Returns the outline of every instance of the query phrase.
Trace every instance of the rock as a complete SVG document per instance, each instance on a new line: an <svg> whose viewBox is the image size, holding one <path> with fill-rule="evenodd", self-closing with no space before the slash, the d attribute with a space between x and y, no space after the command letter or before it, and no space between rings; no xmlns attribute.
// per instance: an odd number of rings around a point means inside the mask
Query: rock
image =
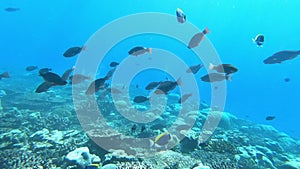
<svg viewBox="0 0 300 169"><path fill-rule="evenodd" d="M114 164L107 164L102 167L100 168L103 169L118 169L118 166Z"/></svg>

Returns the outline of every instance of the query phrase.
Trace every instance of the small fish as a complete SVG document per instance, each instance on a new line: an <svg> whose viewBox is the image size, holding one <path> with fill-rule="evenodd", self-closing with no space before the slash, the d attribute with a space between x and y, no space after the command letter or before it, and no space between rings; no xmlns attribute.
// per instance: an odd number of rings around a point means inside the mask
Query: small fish
<svg viewBox="0 0 300 169"><path fill-rule="evenodd" d="M10 76L8 72L3 72L5 73L1 73L0 76L0 80L3 78L10 78Z"/></svg>
<svg viewBox="0 0 300 169"><path fill-rule="evenodd" d="M293 50L295 51L291 50L284 50L286 51L281 51L274 54L263 61L266 64L271 64L282 63L282 62L287 60L291 60L295 58L300 54L300 49L299 51Z"/></svg>
<svg viewBox="0 0 300 169"><path fill-rule="evenodd" d="M260 34L259 34L254 38L252 38L253 42L256 43L258 47L263 47L264 41L264 35Z"/></svg>
<svg viewBox="0 0 300 169"><path fill-rule="evenodd" d="M75 69L75 67L73 67L65 71L61 78L65 81L68 79L69 79L70 75Z"/></svg>
<svg viewBox="0 0 300 169"><path fill-rule="evenodd" d="M268 116L267 115L266 120L270 121L275 119L277 117L273 116Z"/></svg>
<svg viewBox="0 0 300 169"><path fill-rule="evenodd" d="M56 74L51 72L46 72L48 73L45 73L41 75L46 82L49 82L53 84L54 85L64 85L68 83L60 77L60 76Z"/></svg>
<svg viewBox="0 0 300 169"><path fill-rule="evenodd" d="M72 57L80 53L81 51L86 50L86 47L84 46L82 47L74 47L70 48L66 51L64 52L63 56L66 57Z"/></svg>
<svg viewBox="0 0 300 169"><path fill-rule="evenodd" d="M286 82L290 82L292 80L289 78L284 78L285 83Z"/></svg>
<svg viewBox="0 0 300 169"><path fill-rule="evenodd" d="M91 77L90 76L86 76L81 74L74 74L74 75L69 77L70 83L73 84L77 84L81 83L86 80L91 80Z"/></svg>
<svg viewBox="0 0 300 169"><path fill-rule="evenodd" d="M184 103L187 99L193 95L194 94L190 93L188 94L184 94L178 101L178 103Z"/></svg>
<svg viewBox="0 0 300 169"><path fill-rule="evenodd" d="M4 10L8 12L15 12L20 10L20 8L9 7L4 9Z"/></svg>
<svg viewBox="0 0 300 169"><path fill-rule="evenodd" d="M237 72L238 70L237 68L230 64L226 64L214 65L211 63L209 65L209 69L211 70L215 70L220 73L225 73L227 75Z"/></svg>
<svg viewBox="0 0 300 169"><path fill-rule="evenodd" d="M141 128L141 133L145 131L146 129L147 128L143 125Z"/></svg>
<svg viewBox="0 0 300 169"><path fill-rule="evenodd" d="M131 132L135 132L137 128L137 125L135 123L131 128Z"/></svg>
<svg viewBox="0 0 300 169"><path fill-rule="evenodd" d="M32 71L37 69L39 67L37 66L27 66L26 69L26 71Z"/></svg>
<svg viewBox="0 0 300 169"><path fill-rule="evenodd" d="M180 23L185 23L186 21L186 16L182 10L183 9L177 8L176 11L177 21Z"/></svg>
<svg viewBox="0 0 300 169"><path fill-rule="evenodd" d="M138 56L146 53L147 52L151 54L152 52L152 48L147 48L139 46L132 48L128 53L129 55Z"/></svg>
<svg viewBox="0 0 300 169"><path fill-rule="evenodd" d="M155 88L159 85L160 85L161 82L152 82L148 84L145 88L147 90L151 90Z"/></svg>
<svg viewBox="0 0 300 169"><path fill-rule="evenodd" d="M119 63L117 62L111 62L110 65L110 67L115 67L119 65Z"/></svg>
<svg viewBox="0 0 300 169"><path fill-rule="evenodd" d="M211 32L210 31L208 28L204 28L206 29L204 30L203 31L196 34L192 37L188 45L188 47L189 49L199 46L200 42L203 40L205 35Z"/></svg>
<svg viewBox="0 0 300 169"><path fill-rule="evenodd" d="M155 138L154 143L155 145L162 146L166 146L169 142L171 139L171 134L167 132L164 132L162 133Z"/></svg>
<svg viewBox="0 0 300 169"><path fill-rule="evenodd" d="M92 82L85 93L87 94L85 95L91 95L97 92L101 89L105 88L105 81L108 79L104 78L99 78Z"/></svg>
<svg viewBox="0 0 300 169"><path fill-rule="evenodd" d="M199 65L190 66L189 69L186 70L187 73L191 73L195 74L204 66L201 64L197 64Z"/></svg>
<svg viewBox="0 0 300 169"><path fill-rule="evenodd" d="M53 70L50 68L43 68L39 70L39 74L40 76Z"/></svg>
<svg viewBox="0 0 300 169"><path fill-rule="evenodd" d="M40 93L48 91L48 89L52 87L53 85L54 87L53 83L47 82L43 82L43 83L39 85L35 91L36 93Z"/></svg>
<svg viewBox="0 0 300 169"><path fill-rule="evenodd" d="M107 80L111 78L116 70L116 68L113 69L110 70L110 72L109 70L105 77L106 79Z"/></svg>
<svg viewBox="0 0 300 169"><path fill-rule="evenodd" d="M180 78L176 81L165 81L160 83L160 85L159 85L154 93L157 94L168 94L168 92L174 89L175 89L176 86L181 86L182 84L181 78Z"/></svg>
<svg viewBox="0 0 300 169"><path fill-rule="evenodd" d="M210 73L206 75L202 77L201 76L201 80L205 82L213 82L222 81L226 79L227 80L231 80L231 76L221 74L217 73Z"/></svg>
<svg viewBox="0 0 300 169"><path fill-rule="evenodd" d="M136 103L142 103L149 100L150 98L143 96L136 96L133 101Z"/></svg>

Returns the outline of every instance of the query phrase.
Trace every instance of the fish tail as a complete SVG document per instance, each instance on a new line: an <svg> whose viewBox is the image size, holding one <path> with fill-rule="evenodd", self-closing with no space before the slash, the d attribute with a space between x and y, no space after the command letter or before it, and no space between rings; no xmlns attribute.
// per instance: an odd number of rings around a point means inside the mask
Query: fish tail
<svg viewBox="0 0 300 169"><path fill-rule="evenodd" d="M0 76L5 78L9 78L10 76L8 72L5 72L0 75Z"/></svg>
<svg viewBox="0 0 300 169"><path fill-rule="evenodd" d="M182 81L181 77L176 80L178 81L176 81L178 86L182 86Z"/></svg>
<svg viewBox="0 0 300 169"><path fill-rule="evenodd" d="M147 49L150 54L152 54L152 48L149 48Z"/></svg>
<svg viewBox="0 0 300 169"><path fill-rule="evenodd" d="M214 70L215 67L216 66L211 63L209 63L209 70Z"/></svg>
<svg viewBox="0 0 300 169"><path fill-rule="evenodd" d="M82 46L81 50L83 51L87 50L87 47L86 46Z"/></svg>
<svg viewBox="0 0 300 169"><path fill-rule="evenodd" d="M207 26L203 31L203 32L201 33L206 34L210 33L210 31Z"/></svg>

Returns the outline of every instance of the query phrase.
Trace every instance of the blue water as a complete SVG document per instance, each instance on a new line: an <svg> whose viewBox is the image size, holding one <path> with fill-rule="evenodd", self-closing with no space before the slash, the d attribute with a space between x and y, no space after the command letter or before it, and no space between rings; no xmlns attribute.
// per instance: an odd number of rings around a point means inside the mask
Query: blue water
<svg viewBox="0 0 300 169"><path fill-rule="evenodd" d="M227 82L227 96L225 110L241 118L260 123L271 125L280 130L285 132L294 137L300 138L299 123L300 98L299 93L300 89L299 68L300 60L299 58L276 65L266 65L261 61L277 52L283 50L299 50L299 37L300 23L297 15L300 5L300 1L267 0L263 1L215 0L206 1L192 0L154 0L150 1L134 0L120 0L101 1L97 0L83 1L73 1L69 0L61 1L13 1L0 1L0 8L13 7L19 7L20 11L12 12L0 11L1 30L0 35L0 45L1 57L0 68L1 72L8 71L13 75L11 79L1 83L13 83L13 77L20 70L24 70L27 65L37 65L41 67L52 67L55 72L61 73L75 64L77 57L65 58L62 55L65 50L73 46L82 46L94 32L110 22L126 15L144 12L159 12L174 15L177 7L183 8L187 16L187 20L201 29L207 26L212 31L207 36L216 49L223 63L231 63L240 69L232 78L232 82ZM178 42L161 43L150 41L137 41L144 45L169 50L174 49L178 54L183 46ZM201 88L201 98L209 103L210 95L210 88L209 84L199 81ZM263 48L256 47L251 40L259 33L264 34L266 41ZM113 60L120 61L126 56L112 50L106 57L107 63L113 55ZM269 114L277 117L272 121L264 120ZM195 76L199 78L206 73L204 69ZM141 80L137 80L142 87L146 83ZM185 61L190 65L192 61L185 57ZM291 82L285 82L283 78L290 78ZM131 25L119 29L130 29ZM128 47L124 47L124 51L129 51ZM152 78L147 76L148 80Z"/></svg>

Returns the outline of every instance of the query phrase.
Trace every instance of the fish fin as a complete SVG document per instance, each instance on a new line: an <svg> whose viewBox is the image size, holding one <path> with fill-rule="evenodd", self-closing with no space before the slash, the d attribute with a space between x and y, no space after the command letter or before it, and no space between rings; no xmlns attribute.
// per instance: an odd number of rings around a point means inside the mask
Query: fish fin
<svg viewBox="0 0 300 169"><path fill-rule="evenodd" d="M148 49L149 54L152 54L152 48L148 48L147 51Z"/></svg>
<svg viewBox="0 0 300 169"><path fill-rule="evenodd" d="M210 33L210 31L207 26L203 31L203 32L201 33L206 34Z"/></svg>
<svg viewBox="0 0 300 169"><path fill-rule="evenodd" d="M211 63L209 63L209 70L214 70L215 67L216 66Z"/></svg>
<svg viewBox="0 0 300 169"><path fill-rule="evenodd" d="M180 76L177 80L178 81L176 81L178 86L182 86L182 80Z"/></svg>
<svg viewBox="0 0 300 169"><path fill-rule="evenodd" d="M1 77L8 78L10 78L10 76L8 72L5 72L1 74Z"/></svg>
<svg viewBox="0 0 300 169"><path fill-rule="evenodd" d="M87 49L87 47L86 46L82 46L81 50L84 51L88 50Z"/></svg>
<svg viewBox="0 0 300 169"><path fill-rule="evenodd" d="M231 81L232 81L232 76L226 75L226 80Z"/></svg>

